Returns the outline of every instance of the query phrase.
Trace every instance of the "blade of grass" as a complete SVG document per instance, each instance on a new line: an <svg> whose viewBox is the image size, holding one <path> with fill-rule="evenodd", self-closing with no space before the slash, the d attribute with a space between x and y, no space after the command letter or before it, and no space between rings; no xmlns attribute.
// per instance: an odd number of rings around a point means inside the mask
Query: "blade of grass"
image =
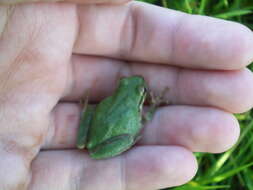
<svg viewBox="0 0 253 190"><path fill-rule="evenodd" d="M223 3L225 7L228 7L229 5L228 0L223 0Z"/></svg>
<svg viewBox="0 0 253 190"><path fill-rule="evenodd" d="M204 184L215 183L220 182L234 175L243 170L252 166L253 166L253 162L250 163L231 170L222 174L215 176L205 180L201 181L201 184L206 185Z"/></svg>
<svg viewBox="0 0 253 190"><path fill-rule="evenodd" d="M234 156L232 154L230 158L232 164L234 168L238 168L239 167L237 163L241 163L239 162L237 162L235 158L234 160ZM244 181L241 173L238 173L236 174L238 178L241 185L244 186L245 186L245 182Z"/></svg>
<svg viewBox="0 0 253 190"><path fill-rule="evenodd" d="M169 8L167 0L162 0L162 6L166 8Z"/></svg>
<svg viewBox="0 0 253 190"><path fill-rule="evenodd" d="M217 4L213 6L214 11L216 12L220 11L224 12L224 7L227 8L229 7L227 6L225 6L227 5L223 2L227 0L222 0L224 1L219 1L219 3L217 3Z"/></svg>
<svg viewBox="0 0 253 190"><path fill-rule="evenodd" d="M201 0L200 5L198 12L198 14L203 15L204 15L206 4L207 6L207 0Z"/></svg>
<svg viewBox="0 0 253 190"><path fill-rule="evenodd" d="M252 146L253 142L253 138L251 138L248 140L247 141L243 146L242 148L236 156L235 154L235 159L238 160L242 159L240 158L243 157L244 157L244 160L246 160L245 155L247 155L247 153L248 149ZM252 133L251 134L252 136Z"/></svg>
<svg viewBox="0 0 253 190"><path fill-rule="evenodd" d="M207 170L207 174L206 176L208 179L211 175L212 176L220 170L224 164L229 158L233 152L234 149L230 149L230 150L222 154L222 155L216 162L208 172Z"/></svg>
<svg viewBox="0 0 253 190"><path fill-rule="evenodd" d="M189 0L185 0L184 3L185 1L185 6L188 13L191 14L193 13L193 10L191 6L190 5Z"/></svg>
<svg viewBox="0 0 253 190"><path fill-rule="evenodd" d="M219 189L226 189L231 187L228 185L218 185L206 186L200 185L197 183L193 181L189 182L188 184L178 187L172 189L177 190L204 190Z"/></svg>
<svg viewBox="0 0 253 190"><path fill-rule="evenodd" d="M253 190L253 182L252 177L253 175L252 170L248 169L246 170L244 170L243 173L244 178L246 181L247 187L249 190Z"/></svg>
<svg viewBox="0 0 253 190"><path fill-rule="evenodd" d="M251 12L253 11L246 9L242 10L236 10L232 11L219 14L213 15L215 17L223 19L228 19L233 17L245 15L253 13Z"/></svg>

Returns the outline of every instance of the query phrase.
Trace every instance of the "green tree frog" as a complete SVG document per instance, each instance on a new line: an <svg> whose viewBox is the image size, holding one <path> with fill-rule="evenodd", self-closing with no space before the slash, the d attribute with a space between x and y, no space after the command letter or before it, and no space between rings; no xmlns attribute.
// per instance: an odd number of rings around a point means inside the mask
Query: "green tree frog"
<svg viewBox="0 0 253 190"><path fill-rule="evenodd" d="M142 108L147 95L146 83L143 77L139 76L132 76L120 79L118 87L112 96L110 96L101 101L95 108L86 104L86 105L82 114L77 139L77 147L81 149L87 148L91 157L95 159L100 159L109 158L118 155L127 150L133 145L134 145L140 136L140 132L143 125Z"/></svg>

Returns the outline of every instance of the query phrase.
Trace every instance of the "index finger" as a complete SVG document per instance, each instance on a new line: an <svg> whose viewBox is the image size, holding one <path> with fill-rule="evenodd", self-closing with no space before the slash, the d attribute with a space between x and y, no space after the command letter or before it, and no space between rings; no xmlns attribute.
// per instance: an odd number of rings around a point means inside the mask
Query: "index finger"
<svg viewBox="0 0 253 190"><path fill-rule="evenodd" d="M78 11L80 27L74 50L74 53L104 56L127 60L157 63L161 63L190 68L217 69L238 69L244 67L252 61L253 57L253 33L246 27L240 24L204 16L191 15L139 2L133 2L125 6L107 6L103 5L94 7L88 6L80 6ZM115 21L115 14L117 18Z"/></svg>

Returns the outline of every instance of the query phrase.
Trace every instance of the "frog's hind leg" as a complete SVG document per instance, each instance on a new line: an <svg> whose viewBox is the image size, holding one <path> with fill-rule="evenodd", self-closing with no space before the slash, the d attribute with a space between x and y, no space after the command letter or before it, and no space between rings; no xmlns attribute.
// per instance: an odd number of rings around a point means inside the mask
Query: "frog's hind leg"
<svg viewBox="0 0 253 190"><path fill-rule="evenodd" d="M103 142L95 147L90 149L89 152L91 157L95 159L103 159L112 157L118 155L123 152L130 148L135 142L134 138L128 134L124 134L117 136L110 138L110 139Z"/></svg>
<svg viewBox="0 0 253 190"><path fill-rule="evenodd" d="M77 135L77 140L76 144L79 149L84 149L86 145L87 141L88 133L91 123L93 116L95 112L95 107L94 107L90 105L86 104L83 111L82 112L80 123Z"/></svg>

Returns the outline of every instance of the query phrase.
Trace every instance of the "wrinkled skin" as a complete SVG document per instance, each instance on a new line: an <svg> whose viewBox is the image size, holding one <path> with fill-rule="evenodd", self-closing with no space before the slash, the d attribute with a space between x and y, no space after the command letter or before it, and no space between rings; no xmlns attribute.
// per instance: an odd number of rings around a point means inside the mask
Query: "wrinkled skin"
<svg viewBox="0 0 253 190"><path fill-rule="evenodd" d="M103 5L92 5L92 1L68 0L68 3L50 3L18 4L13 7L2 5L0 9L0 154L0 190L65 190L74 189L101 190L110 188L110 190L136 190L143 189L152 190L184 184L196 174L197 166L192 151L216 153L225 151L235 143L239 135L239 124L231 113L239 113L251 109L253 102L253 74L245 68L252 60L253 44L253 33L243 25L201 16L192 16L179 12L141 3L135 2L114 6L123 2L105 1ZM129 151L117 157L102 161L92 161L86 152L75 150L76 134L79 123L81 109L78 102L90 89L90 101L96 102L112 93L119 78L128 75L143 75L152 91L158 94L168 85L170 92L167 97L173 105L159 109L152 120L143 132L143 137L139 144ZM1 4L14 1L0 0Z"/></svg>

